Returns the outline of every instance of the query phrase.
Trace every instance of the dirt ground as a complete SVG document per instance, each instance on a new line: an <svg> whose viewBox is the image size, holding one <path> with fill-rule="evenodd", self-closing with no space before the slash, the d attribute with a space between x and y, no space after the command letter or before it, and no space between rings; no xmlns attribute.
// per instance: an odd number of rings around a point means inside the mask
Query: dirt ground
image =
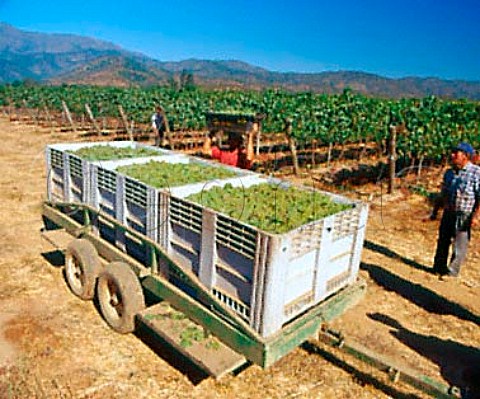
<svg viewBox="0 0 480 399"><path fill-rule="evenodd" d="M40 237L42 200L46 197L44 150L47 143L75 141L70 134L14 123L0 116L0 133L3 141L0 152L0 398L73 398L77 399L122 398L373 398L423 398L427 396L404 384L391 385L382 373L377 373L337 351L325 355L322 345L307 344L296 349L267 370L252 366L218 381L200 376L176 363L158 348L151 347L133 334L119 335L109 329L91 302L83 302L71 294L65 283L60 266L43 255L52 249ZM463 268L460 280L440 281L430 270L435 244L438 222L421 222L430 210L424 198L413 195L382 196L378 186L369 189L373 195L360 274L368 283L368 293L361 303L334 322L331 327L401 364L447 384L466 386L474 369L480 366L480 282L480 229L474 230L467 264Z"/></svg>

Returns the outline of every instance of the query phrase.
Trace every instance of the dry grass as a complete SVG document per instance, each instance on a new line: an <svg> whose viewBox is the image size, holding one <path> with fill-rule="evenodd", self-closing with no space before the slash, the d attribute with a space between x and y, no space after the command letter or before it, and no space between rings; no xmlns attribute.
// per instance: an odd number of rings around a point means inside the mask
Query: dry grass
<svg viewBox="0 0 480 399"><path fill-rule="evenodd" d="M17 356L0 366L0 399L60 398L73 399L145 398L154 399L196 398L255 399L286 398L341 398L370 399L427 397L402 385L389 388L385 377L356 362L348 360L339 353L329 358L308 346L296 349L266 371L252 365L237 376L228 376L219 382L212 379L197 380L175 368L163 358L162 348L152 348L133 335L117 335L107 327L91 302L83 302L72 295L66 286L60 269L49 263L41 254L50 250L39 238L41 204L45 189L43 150L46 143L73 141L71 136L8 122L0 117L0 129L4 142L0 150L0 252L0 344L7 341ZM480 277L480 230L474 232L468 264L463 268L461 281L439 282L429 271L434 249L437 224L423 224L420 217L429 211L422 197L400 195L378 201L375 194L368 225L367 238L369 244L363 252L361 276L368 282L367 296L360 304L333 323L332 327L379 351L446 383L462 383L452 366L462 368L462 362L472 360L466 354L477 354L480 341L478 322L480 307L478 284ZM373 185L371 192L377 194Z"/></svg>

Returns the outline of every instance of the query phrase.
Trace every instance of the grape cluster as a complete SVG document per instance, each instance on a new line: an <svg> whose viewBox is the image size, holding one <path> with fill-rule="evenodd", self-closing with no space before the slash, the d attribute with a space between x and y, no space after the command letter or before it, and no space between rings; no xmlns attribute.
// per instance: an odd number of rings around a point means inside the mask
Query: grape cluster
<svg viewBox="0 0 480 399"><path fill-rule="evenodd" d="M190 200L268 232L279 233L285 233L302 225L348 209L351 205L334 202L330 197L317 191L304 190L291 186L286 186L264 183L247 188L234 187L229 183L222 188L217 187L186 197Z"/></svg>
<svg viewBox="0 0 480 399"><path fill-rule="evenodd" d="M118 167L116 171L136 179L150 186L157 188L163 188L172 187L201 182L206 182L211 180L235 177L236 175L233 171L223 168L205 165L198 163L171 163L155 161L151 161L146 163Z"/></svg>
<svg viewBox="0 0 480 399"><path fill-rule="evenodd" d="M153 149L138 147L117 147L106 145L93 145L95 146L86 147L73 151L67 151L79 157L88 161L102 161L111 160L132 158L152 156L159 156L161 153Z"/></svg>

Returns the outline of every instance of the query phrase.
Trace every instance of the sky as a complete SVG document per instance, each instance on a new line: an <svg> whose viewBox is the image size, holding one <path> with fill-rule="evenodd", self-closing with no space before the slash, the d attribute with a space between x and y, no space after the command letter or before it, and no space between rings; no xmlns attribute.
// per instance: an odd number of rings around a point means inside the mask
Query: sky
<svg viewBox="0 0 480 399"><path fill-rule="evenodd" d="M217 60L239 60L274 71L287 72L317 72L347 70L363 71L393 78L413 76L480 81L480 0L297 0L293 1L277 0L235 0L231 1L155 0L116 1L0 0L0 20L23 30L47 33L70 33L110 41L128 50L140 52L161 61L178 61L191 58Z"/></svg>

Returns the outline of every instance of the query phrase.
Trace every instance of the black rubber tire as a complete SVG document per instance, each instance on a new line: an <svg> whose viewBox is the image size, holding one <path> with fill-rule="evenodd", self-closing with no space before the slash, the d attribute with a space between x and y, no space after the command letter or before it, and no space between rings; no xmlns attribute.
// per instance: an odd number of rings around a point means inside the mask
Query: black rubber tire
<svg viewBox="0 0 480 399"><path fill-rule="evenodd" d="M68 246L65 255L65 277L70 290L78 297L84 300L91 300L94 296L96 281L102 269L100 258L94 245L86 239L74 239Z"/></svg>
<svg viewBox="0 0 480 399"><path fill-rule="evenodd" d="M96 292L100 310L103 317L109 326L115 331L123 334L135 331L135 315L145 308L145 301L142 288L139 279L130 267L123 262L112 262L105 267L98 279Z"/></svg>

